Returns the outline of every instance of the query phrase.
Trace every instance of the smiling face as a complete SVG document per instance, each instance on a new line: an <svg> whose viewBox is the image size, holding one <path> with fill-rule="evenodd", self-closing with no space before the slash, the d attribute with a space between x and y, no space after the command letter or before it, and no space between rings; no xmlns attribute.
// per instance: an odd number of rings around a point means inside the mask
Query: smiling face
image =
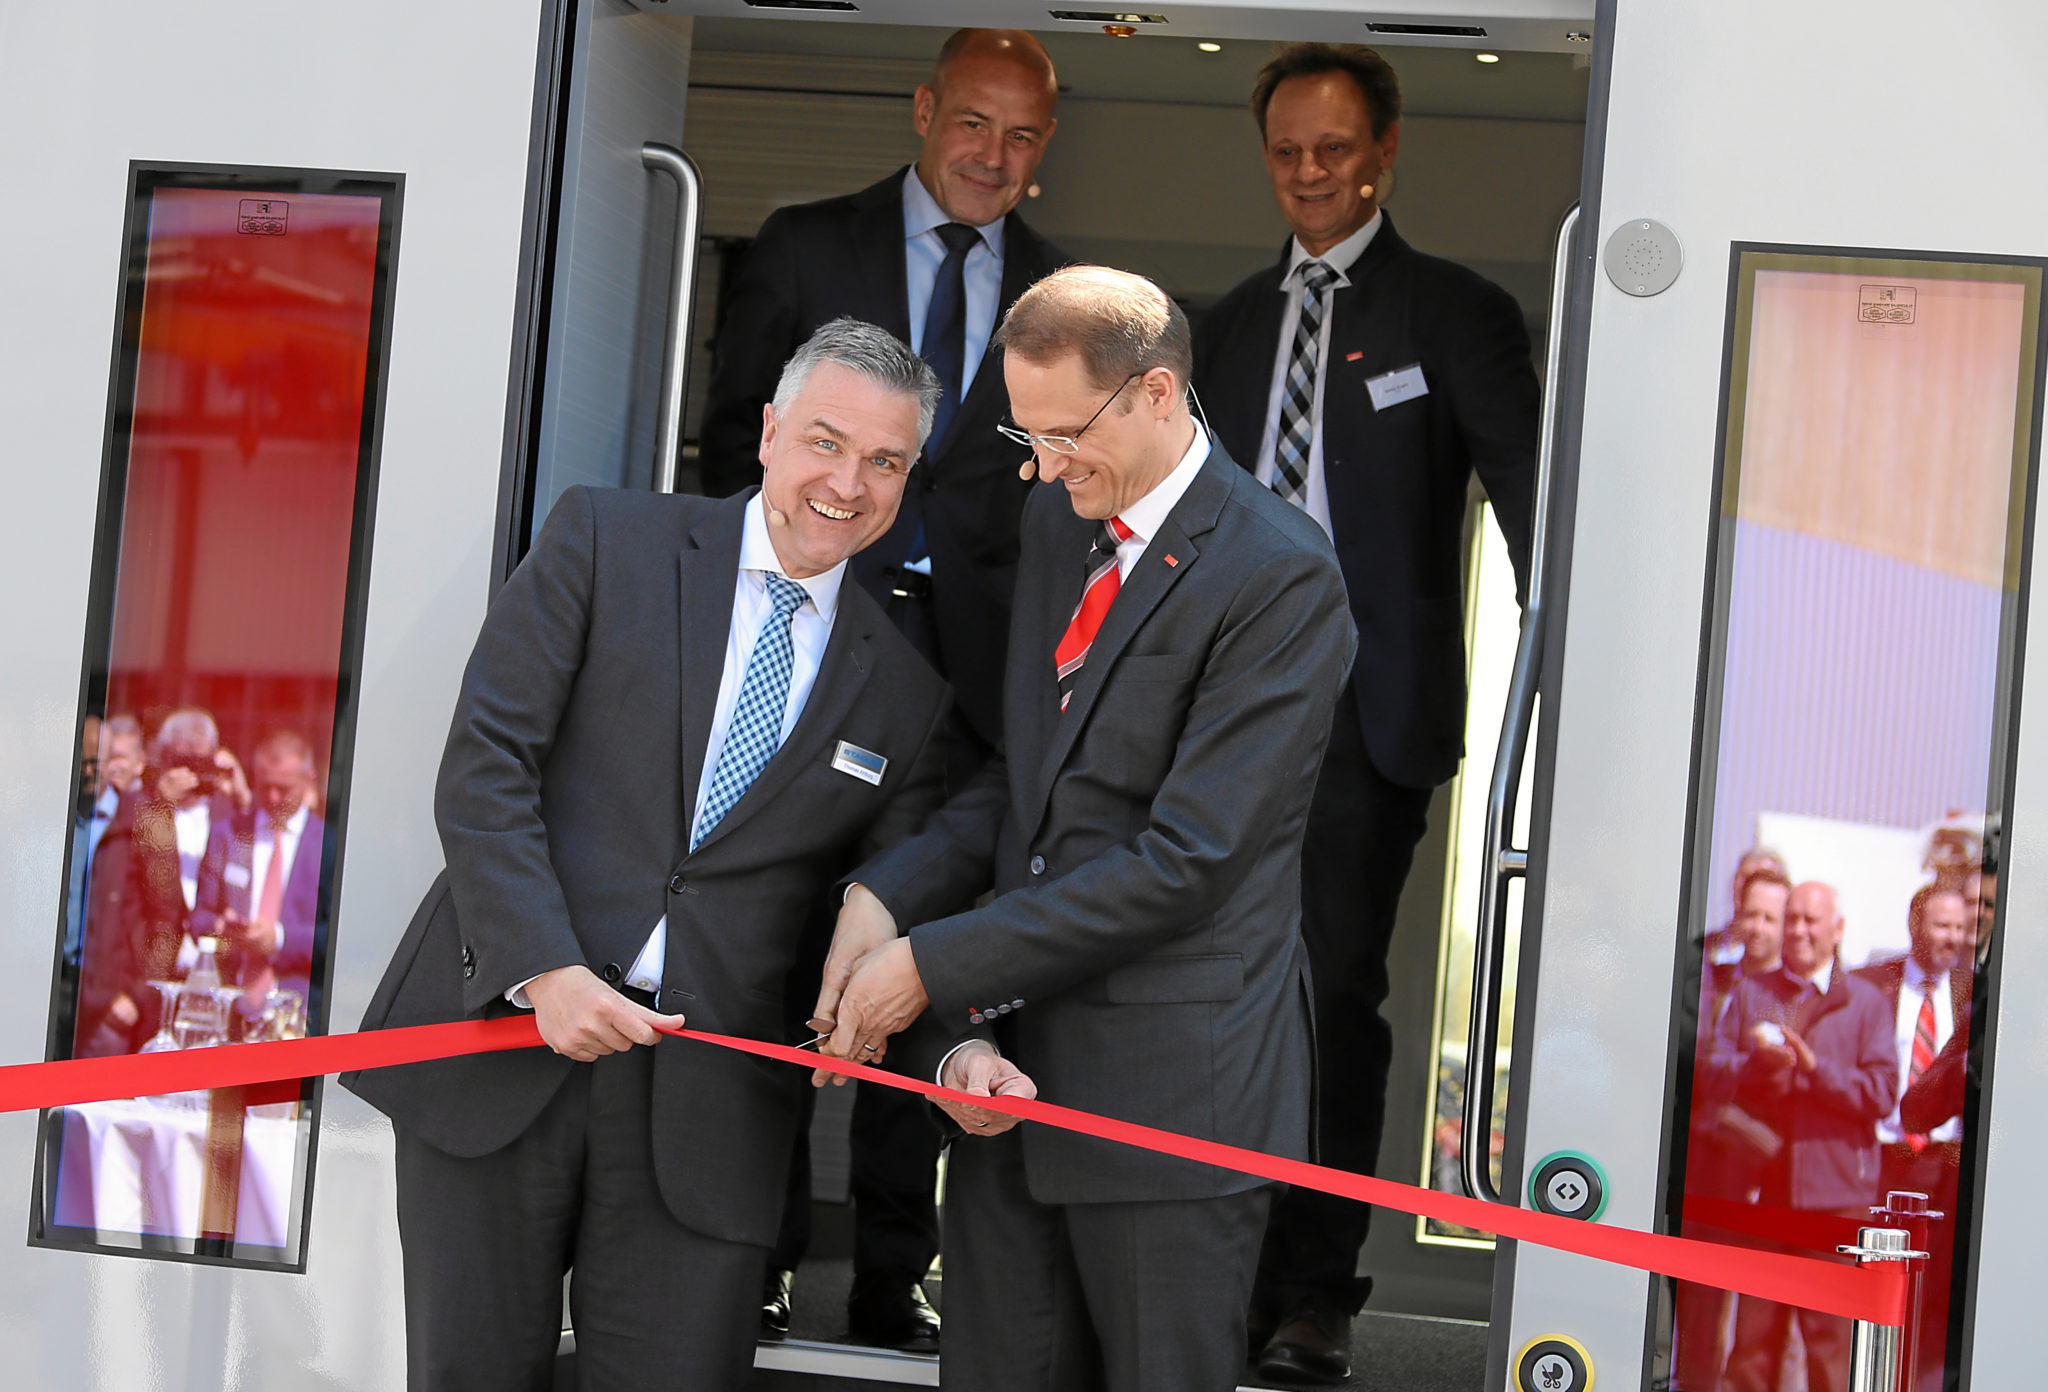
<svg viewBox="0 0 2048 1392"><path fill-rule="evenodd" d="M1785 969L1797 976L1810 979L1832 958L1843 933L1843 922L1837 909L1834 891L1824 883L1808 882L1795 888L1787 900L1784 920L1782 958Z"/></svg>
<svg viewBox="0 0 2048 1392"><path fill-rule="evenodd" d="M1909 924L1912 957L1924 972L1937 976L1955 968L1971 940L1974 925L1962 895L1945 892L1929 895Z"/></svg>
<svg viewBox="0 0 2048 1392"><path fill-rule="evenodd" d="M764 428L759 452L764 471L763 496L770 509L770 537L787 576L800 580L829 570L879 538L894 521L911 466L919 450L919 407L915 395L891 391L837 362L820 362L779 418L772 403L764 407Z"/></svg>
<svg viewBox="0 0 2048 1392"><path fill-rule="evenodd" d="M1788 890L1783 884L1758 881L1750 883L1745 889L1740 910L1736 920L1736 933L1745 950L1744 971L1759 975L1776 969L1780 965Z"/></svg>
<svg viewBox="0 0 2048 1392"><path fill-rule="evenodd" d="M1057 92L1045 72L1007 49L985 45L964 50L948 63L933 85L920 86L914 97L913 124L924 143L916 166L919 178L941 208L956 221L977 226L996 221L1013 209L1028 189L1057 123L1052 115Z"/></svg>
<svg viewBox="0 0 2048 1392"><path fill-rule="evenodd" d="M1078 516L1107 520L1144 496L1171 472L1180 455L1162 426L1172 414L1180 388L1169 370L1157 367L1114 392L1093 382L1079 353L1069 353L1050 363L1036 363L1012 353L1004 356L1004 372L1014 421L1029 434L1075 438L1077 453L1064 454L1033 445L1040 481L1062 483Z"/></svg>
<svg viewBox="0 0 2048 1392"><path fill-rule="evenodd" d="M1364 226L1377 211L1373 190L1383 170L1393 164L1399 139L1399 123L1390 124L1383 136L1374 137L1369 103L1356 82L1344 72L1328 72L1288 78L1274 90L1265 118L1265 158L1277 205L1307 252L1318 256Z"/></svg>

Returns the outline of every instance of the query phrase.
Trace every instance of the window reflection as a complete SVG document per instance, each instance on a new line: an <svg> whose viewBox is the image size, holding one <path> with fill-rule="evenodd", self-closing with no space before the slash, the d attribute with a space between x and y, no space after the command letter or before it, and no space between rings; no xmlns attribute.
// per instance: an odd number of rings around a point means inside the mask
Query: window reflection
<svg viewBox="0 0 2048 1392"><path fill-rule="evenodd" d="M2036 267L1743 252L1738 272L1705 746L1700 763L1703 891L1679 993L1691 1082L1676 1216L1687 1236L1831 1258L1893 1191L1926 1196L1930 1251L1908 1386L1942 1387L1951 1307L1959 1298L1969 1050L1996 896L1998 831L2033 396L2040 274ZM1832 1392L1847 1385L1848 1321L1681 1283L1677 1291L1669 1386L1689 1392Z"/></svg>
<svg viewBox="0 0 2048 1392"><path fill-rule="evenodd" d="M137 171L113 436L88 624L86 687L50 1055L71 1058L201 1049L319 1033L346 778L335 751L347 748L365 572L375 414L396 212L396 181L326 175L250 176ZM32 1239L41 1243L206 1256L296 1267L301 1261L316 1087L293 1084L79 1105L46 1114Z"/></svg>

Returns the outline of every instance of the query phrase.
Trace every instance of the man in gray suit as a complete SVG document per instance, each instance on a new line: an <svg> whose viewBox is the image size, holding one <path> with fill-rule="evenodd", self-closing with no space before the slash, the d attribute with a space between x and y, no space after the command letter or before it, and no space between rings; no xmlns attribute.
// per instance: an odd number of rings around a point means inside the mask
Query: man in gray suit
<svg viewBox="0 0 2048 1392"><path fill-rule="evenodd" d="M359 1074L348 1084L394 1120L411 1387L436 1389L550 1388L566 1270L583 1387L741 1388L748 1375L764 1261L776 1233L802 1078L788 1067L658 1033L685 1018L709 1031L780 1041L790 1020L783 983L807 952L825 890L861 855L914 828L940 797L945 686L845 572L848 557L889 528L939 392L930 370L884 330L845 319L824 325L792 358L763 417L763 488L727 500L571 489L489 611L465 676L437 786L436 816L449 866L416 915L365 1018L364 1029L494 1016L531 1006L548 1046Z"/></svg>
<svg viewBox="0 0 2048 1392"><path fill-rule="evenodd" d="M1042 280L1016 303L1000 333L1016 441L1032 446L1043 487L1027 502L1006 687L1007 751L915 836L862 866L843 910L817 1018L837 1021L830 1047L840 1057L871 1057L922 1013L898 1052L967 1092L1043 1094L1082 1109L1294 1158L1308 1153L1311 1068L1300 908L1300 847L1320 760L1355 645L1341 575L1326 534L1232 463L1186 406L1190 336L1182 313L1148 280L1098 267L1074 267ZM1234 1387L1245 1356L1245 1312L1272 1189L1258 1179L1051 1129L1010 1130L1000 1116L962 1104L952 1117L980 1141L956 1146L948 1175L942 1385L986 1392L1197 1392Z"/></svg>

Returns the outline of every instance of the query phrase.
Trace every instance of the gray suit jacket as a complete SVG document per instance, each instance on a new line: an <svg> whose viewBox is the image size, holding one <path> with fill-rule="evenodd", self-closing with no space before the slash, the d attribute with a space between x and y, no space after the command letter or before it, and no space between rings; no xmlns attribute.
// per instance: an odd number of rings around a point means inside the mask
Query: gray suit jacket
<svg viewBox="0 0 2048 1392"><path fill-rule="evenodd" d="M575 488L562 495L528 557L494 600L466 672L437 786L436 815L448 865L411 924L363 1021L364 1029L503 1015L508 988L551 969L580 962L616 981L664 912L669 924L661 1002L703 1030L776 1040L812 1000L785 1000L785 978L819 944L805 941L827 889L859 855L913 829L939 798L946 688L859 587L847 584L815 684L790 736L744 796L693 853L685 848L724 659L747 495L725 500ZM662 1195L679 1220L714 1237L766 1245L775 1238L802 1071L700 1043L666 1038L655 1046L654 1155ZM456 1155L486 1155L530 1126L574 1065L537 1048L368 1072L343 1081L425 1142ZM879 787L833 769L831 756L842 739L889 760Z"/></svg>
<svg viewBox="0 0 2048 1392"><path fill-rule="evenodd" d="M901 1052L909 1066L924 1067L980 1019L1050 1101L1291 1157L1307 1153L1312 1072L1304 949L1299 938L1300 843L1333 712L1356 644L1331 544L1311 519L1258 484L1217 447L1123 586L1096 638L1067 712L1059 712L1053 651L1080 597L1091 530L1056 487L1039 489L1027 505L1006 686L1007 751L916 835L858 872L909 931L931 1007ZM1035 1126L1022 1137L1032 1194L1054 1203L1209 1197L1244 1190L1259 1180ZM999 897L978 910L966 906L993 883Z"/></svg>

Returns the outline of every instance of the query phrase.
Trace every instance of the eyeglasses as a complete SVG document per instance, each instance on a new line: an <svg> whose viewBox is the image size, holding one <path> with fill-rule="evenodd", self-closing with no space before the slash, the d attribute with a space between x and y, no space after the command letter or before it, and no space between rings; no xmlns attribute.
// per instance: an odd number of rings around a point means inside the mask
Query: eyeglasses
<svg viewBox="0 0 2048 1392"><path fill-rule="evenodd" d="M995 427L1002 436L1016 443L1034 448L1041 447L1052 452L1064 455L1077 454L1080 436L1084 434L1131 382L1144 374L1134 371L1111 395L1085 424L1071 436L1057 435L1034 435L1011 423L1000 423Z"/></svg>

